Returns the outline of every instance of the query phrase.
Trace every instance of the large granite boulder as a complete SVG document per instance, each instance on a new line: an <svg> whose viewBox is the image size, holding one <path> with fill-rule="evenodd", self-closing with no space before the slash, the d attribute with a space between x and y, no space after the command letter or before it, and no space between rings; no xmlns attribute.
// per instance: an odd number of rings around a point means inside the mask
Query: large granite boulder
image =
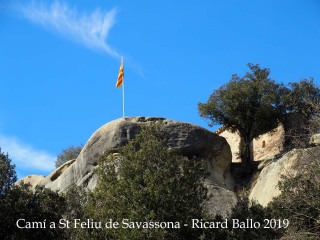
<svg viewBox="0 0 320 240"><path fill-rule="evenodd" d="M314 146L319 146L320 144L320 133L316 134L315 134L311 136L309 143L309 145Z"/></svg>
<svg viewBox="0 0 320 240"><path fill-rule="evenodd" d="M261 171L251 190L249 197L252 200L257 202L265 207L271 202L273 198L279 196L281 192L278 187L278 184L281 179L281 176L284 175L291 177L295 176L306 165L313 161L316 156L319 157L320 155L320 147L312 147L314 148L302 149L294 149L285 154L284 155L274 159L267 160L258 167L262 170Z"/></svg>
<svg viewBox="0 0 320 240"><path fill-rule="evenodd" d="M147 117L128 117L112 121L99 128L90 138L83 148L77 159L64 165L57 169L46 178L39 183L53 190L64 191L72 185L82 186L86 188L92 189L96 186L97 180L97 176L93 171L97 166L99 158L105 151L110 151L116 153L120 147L126 144L136 136L140 132L142 127L152 123L159 123L162 132L169 147L176 149L183 155L189 158L203 158L208 159L208 169L210 173L208 180L210 186L214 185L220 187L219 196L222 191L228 191L233 190L233 180L229 170L231 165L232 157L230 148L225 139L201 127L189 123L173 121L165 118ZM226 208L230 209L232 206L227 204ZM217 212L223 214L228 211L223 211Z"/></svg>
<svg viewBox="0 0 320 240"><path fill-rule="evenodd" d="M29 184L30 184L32 189L36 189L35 188L44 178L45 180L45 176L39 175L30 175L26 176L18 180L15 184L15 185L19 185L20 183Z"/></svg>

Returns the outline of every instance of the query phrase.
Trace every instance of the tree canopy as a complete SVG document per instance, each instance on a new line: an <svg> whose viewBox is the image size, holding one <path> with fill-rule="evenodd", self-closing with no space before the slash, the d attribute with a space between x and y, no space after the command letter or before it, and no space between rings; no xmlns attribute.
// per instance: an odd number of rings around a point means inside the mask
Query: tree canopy
<svg viewBox="0 0 320 240"><path fill-rule="evenodd" d="M65 211L65 199L57 193L42 187L38 187L33 191L30 185L21 183L20 185L12 187L0 202L0 210L1 214L0 223L0 239L64 239L64 231L66 230L58 227L59 220L62 218ZM40 228L18 228L17 224L21 227L25 227L28 222L41 222L42 224ZM49 224L52 224L53 221L56 227L50 228ZM17 223L18 219L25 219L20 221Z"/></svg>
<svg viewBox="0 0 320 240"><path fill-rule="evenodd" d="M289 83L290 90L286 97L285 102L286 102L288 111L292 112L296 112L303 116L307 120L311 118L314 114L319 112L320 96L320 90L315 84L313 78L311 78L308 80L304 79L298 82Z"/></svg>
<svg viewBox="0 0 320 240"><path fill-rule="evenodd" d="M15 165L12 165L8 155L3 153L0 150L0 211L1 215L0 222L0 239L62 239L65 230L57 228L28 229L25 228L21 229L17 227L17 219L24 219L31 222L31 221L42 222L46 220L48 225L51 222L59 223L58 222L65 210L65 200L57 193L39 186L33 191L30 185L21 183L20 185L14 185L17 179L15 169ZM24 224L22 220L21 225Z"/></svg>
<svg viewBox="0 0 320 240"><path fill-rule="evenodd" d="M66 162L73 159L76 159L80 153L82 149L82 146L70 146L65 149L57 156L57 161L56 159L55 164L56 168L57 168L62 165Z"/></svg>
<svg viewBox="0 0 320 240"><path fill-rule="evenodd" d="M252 159L249 145L252 140L262 134L275 128L283 118L286 111L285 103L282 98L290 91L281 84L276 83L275 81L269 78L270 70L267 68L262 68L258 65L248 64L250 71L246 73L242 78L235 73L229 82L213 92L206 103L199 103L198 106L200 116L209 119L209 125L222 124L228 129L239 132L243 144L242 155L242 160L246 163L251 163Z"/></svg>
<svg viewBox="0 0 320 240"><path fill-rule="evenodd" d="M1 152L1 147L0 149L0 198L7 194L8 192L17 180L17 178L15 170L14 169L15 167L16 166L11 164L11 158L10 160L8 154Z"/></svg>

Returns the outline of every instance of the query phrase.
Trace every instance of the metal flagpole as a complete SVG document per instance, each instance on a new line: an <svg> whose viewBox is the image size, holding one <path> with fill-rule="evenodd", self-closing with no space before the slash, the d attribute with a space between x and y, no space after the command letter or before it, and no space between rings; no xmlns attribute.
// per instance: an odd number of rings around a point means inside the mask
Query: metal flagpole
<svg viewBox="0 0 320 240"><path fill-rule="evenodd" d="M122 85L122 94L123 100L122 98L123 102L123 119L125 115L124 104L125 104L124 91L124 69L123 60L123 56L121 61L122 61L123 76Z"/></svg>
<svg viewBox="0 0 320 240"><path fill-rule="evenodd" d="M124 104L125 99L124 96L124 79L122 85L122 90L123 100L122 98L123 102L123 119L125 115Z"/></svg>

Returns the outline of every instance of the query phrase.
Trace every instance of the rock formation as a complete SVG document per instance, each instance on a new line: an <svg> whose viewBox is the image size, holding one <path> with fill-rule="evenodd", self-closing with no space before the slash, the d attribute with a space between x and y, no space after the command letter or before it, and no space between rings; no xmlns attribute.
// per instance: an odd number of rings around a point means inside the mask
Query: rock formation
<svg viewBox="0 0 320 240"><path fill-rule="evenodd" d="M169 147L177 149L181 154L188 158L206 159L208 168L210 174L206 179L204 183L208 190L208 196L205 202L205 208L209 214L219 214L226 217L238 200L234 192L234 184L233 179L230 173L230 167L233 155L236 151L231 152L230 147L225 138L220 136L226 136L230 142L230 137L225 130L217 134L195 125L189 123L173 121L165 118L143 117L133 117L129 118L123 118L112 121L99 128L90 138L82 150L77 159L71 160L62 165L45 178L33 175L26 177L19 181L30 182L34 188L37 183L53 190L63 192L73 185L81 186L85 188L92 189L97 185L97 176L94 171L98 164L99 157L106 151L110 151L116 155L120 147L123 146L131 140L141 131L142 127L152 123L158 123L167 143ZM255 155L263 159L258 168L260 172L251 187L249 198L265 206L275 197L279 195L280 191L277 185L283 174L289 174L293 176L300 168L301 164L306 164L313 159L308 152L312 151L320 157L320 134L314 135L310 140L310 145L314 147L307 149L294 149L284 154L280 152L283 146L284 128L280 126L272 132L263 135L255 141ZM231 147L237 146L238 142L231 142Z"/></svg>
<svg viewBox="0 0 320 240"><path fill-rule="evenodd" d="M230 171L230 167L232 159L231 151L229 146L225 139L203 128L189 123L173 121L165 118L143 117L132 117L130 118L123 118L112 121L99 128L90 138L75 161L70 161L61 166L39 183L45 186L45 187L62 192L66 190L72 185L81 186L92 190L96 185L97 181L97 176L93 171L97 166L99 158L105 151L117 152L119 148L127 143L135 137L140 132L142 127L152 123L160 123L160 128L169 147L176 149L183 155L189 158L203 158L208 159L208 168L210 175L205 183L208 187L210 200L207 203L207 208L210 213L214 214L218 213L225 216L229 212L236 202L236 197L233 191L233 180Z"/></svg>
<svg viewBox="0 0 320 240"><path fill-rule="evenodd" d="M310 139L309 144L312 146L319 146L320 144L320 133L313 135Z"/></svg>
<svg viewBox="0 0 320 240"><path fill-rule="evenodd" d="M45 180L45 176L39 175L29 175L25 177L16 182L15 184L18 185L22 182L26 184L30 184L33 190L34 188L35 190L36 185L38 185L44 178Z"/></svg>
<svg viewBox="0 0 320 240"><path fill-rule="evenodd" d="M261 163L261 166L258 167L262 169L250 193L249 198L257 202L263 206L267 206L271 202L274 197L279 196L281 192L278 187L278 183L281 179L281 175L293 176L302 169L303 165L307 164L311 161L313 161L315 156L320 156L320 147L312 147L314 148L302 149L294 149L288 152L282 156L274 159L271 159Z"/></svg>

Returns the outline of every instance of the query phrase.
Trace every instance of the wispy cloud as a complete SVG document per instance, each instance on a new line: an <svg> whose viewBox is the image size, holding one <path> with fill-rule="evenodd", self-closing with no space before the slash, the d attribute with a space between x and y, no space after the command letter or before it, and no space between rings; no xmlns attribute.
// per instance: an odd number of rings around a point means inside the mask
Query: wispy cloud
<svg viewBox="0 0 320 240"><path fill-rule="evenodd" d="M55 169L54 165L55 157L47 152L36 149L33 148L15 138L0 135L0 141L1 151L9 154L9 157L16 166L16 170L18 174L18 177L22 177L21 174L23 173L36 174L40 173L42 174L46 172L48 173Z"/></svg>
<svg viewBox="0 0 320 240"><path fill-rule="evenodd" d="M118 58L119 54L106 42L109 32L115 21L116 9L113 9L109 11L102 11L98 9L89 14L83 13L79 13L76 8L70 8L67 4L56 1L49 6L37 1L33 1L28 4L21 4L16 8L29 20L44 27L48 30L52 30L71 40L82 44L89 48L104 52L110 55Z"/></svg>

